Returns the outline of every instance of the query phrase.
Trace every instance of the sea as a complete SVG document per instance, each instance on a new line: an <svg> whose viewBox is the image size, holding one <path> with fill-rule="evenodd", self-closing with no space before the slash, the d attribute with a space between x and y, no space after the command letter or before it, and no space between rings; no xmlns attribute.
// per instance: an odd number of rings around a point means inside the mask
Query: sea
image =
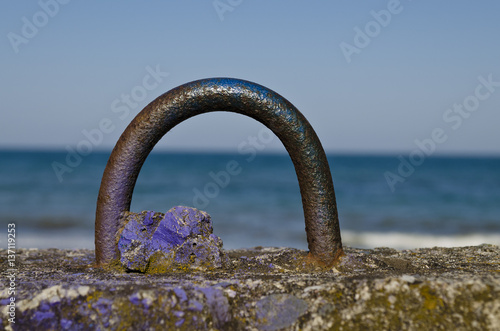
<svg viewBox="0 0 500 331"><path fill-rule="evenodd" d="M403 155L356 155L328 154L335 189L342 239L345 246L364 248L389 247L400 249L441 246L448 247L487 244L500 245L500 157L471 157L431 156L415 160ZM177 205L194 206L211 214L215 234L222 238L226 249L245 248L259 246L307 248L304 219L298 182L292 162L287 154L257 154L153 152L147 159L140 173L133 195L131 210L138 212L145 210L164 212ZM44 151L4 150L0 153L0 226L0 245L7 248L7 224L16 224L16 247L35 248L94 248L94 228L96 204L101 178L111 151L102 151L76 157L68 151Z"/></svg>

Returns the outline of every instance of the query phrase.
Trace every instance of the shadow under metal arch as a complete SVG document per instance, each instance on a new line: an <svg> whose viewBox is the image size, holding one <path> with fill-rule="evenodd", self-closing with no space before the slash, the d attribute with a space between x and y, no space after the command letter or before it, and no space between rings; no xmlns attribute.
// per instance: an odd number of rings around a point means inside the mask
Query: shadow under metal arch
<svg viewBox="0 0 500 331"><path fill-rule="evenodd" d="M131 122L120 137L111 154L104 172L98 196L95 223L95 245L96 261L99 266L104 266L119 258L115 237L118 230L121 213L129 210L135 184L142 166L154 146L173 127L189 118L200 114L217 111L233 112L249 116L265 125L281 140L293 162L299 183L302 200L310 259L326 266L332 266L343 253L334 189L329 166L324 150L315 132L304 116L287 100L272 90L251 82L229 78L212 78L190 82L173 89L160 96L144 108Z"/></svg>

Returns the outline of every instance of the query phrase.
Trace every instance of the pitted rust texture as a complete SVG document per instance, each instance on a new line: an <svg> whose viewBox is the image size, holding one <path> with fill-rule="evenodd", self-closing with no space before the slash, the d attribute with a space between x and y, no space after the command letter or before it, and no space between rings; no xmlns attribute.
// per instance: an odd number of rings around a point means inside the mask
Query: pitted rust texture
<svg viewBox="0 0 500 331"><path fill-rule="evenodd" d="M115 243L115 236L118 230L120 214L129 210L135 184L143 163L157 142L172 128L186 119L201 114L216 111L226 111L246 115L264 124L282 141L292 160L298 178L303 206L310 259L324 265L330 266L343 254L334 189L328 162L320 141L306 118L287 100L272 90L257 84L246 81L228 78L211 78L192 82L179 86L160 96L144 108L132 121L120 137L111 154L104 172L98 197L95 224L95 244L97 264L103 266L115 261L120 257Z"/></svg>

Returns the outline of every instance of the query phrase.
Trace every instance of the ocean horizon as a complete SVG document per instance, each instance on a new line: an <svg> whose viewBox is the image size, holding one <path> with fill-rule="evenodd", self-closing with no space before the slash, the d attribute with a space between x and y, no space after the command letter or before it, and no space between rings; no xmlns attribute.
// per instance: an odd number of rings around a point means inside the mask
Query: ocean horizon
<svg viewBox="0 0 500 331"><path fill-rule="evenodd" d="M361 154L327 154L335 188L343 245L352 247L369 248L384 246L400 249L440 246L446 247L478 245L483 243L500 245L500 156L421 156ZM293 247L307 250L307 245L300 192L293 165L288 155L283 153L165 152L153 151L142 168L133 195L131 211L151 210L165 212L177 205L192 206L206 211L211 215L215 234L221 237L226 249L260 246ZM100 151L84 156L63 151L0 150L0 220L6 230L9 223L16 223L16 247L35 248L94 248L94 225L96 201L101 179L110 151ZM228 164L237 165L233 174L227 172ZM0 243L6 247L6 235L0 239Z"/></svg>

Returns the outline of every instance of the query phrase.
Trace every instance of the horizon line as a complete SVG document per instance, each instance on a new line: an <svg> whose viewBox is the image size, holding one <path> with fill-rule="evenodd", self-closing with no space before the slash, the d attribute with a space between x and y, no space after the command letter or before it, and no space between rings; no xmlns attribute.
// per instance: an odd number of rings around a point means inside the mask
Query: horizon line
<svg viewBox="0 0 500 331"><path fill-rule="evenodd" d="M412 151L380 151L358 150L342 150L338 149L334 150L330 149L325 151L326 156L361 156L388 157L409 156ZM174 148L164 148L153 149L151 154L218 154L235 155L240 154L236 150L224 148L220 149ZM21 146L17 147L0 145L0 153L12 152L33 153L68 153L68 151L61 147ZM453 151L446 151L444 152L435 152L429 155L425 158L443 157L458 158L464 157L490 158L500 158L500 151L496 153L492 152L475 152L465 151L461 152ZM283 150L279 150L275 149L266 151L259 151L259 154L266 155L288 155L287 151L283 148ZM98 154L111 153L113 148L97 148L88 155L96 153Z"/></svg>

